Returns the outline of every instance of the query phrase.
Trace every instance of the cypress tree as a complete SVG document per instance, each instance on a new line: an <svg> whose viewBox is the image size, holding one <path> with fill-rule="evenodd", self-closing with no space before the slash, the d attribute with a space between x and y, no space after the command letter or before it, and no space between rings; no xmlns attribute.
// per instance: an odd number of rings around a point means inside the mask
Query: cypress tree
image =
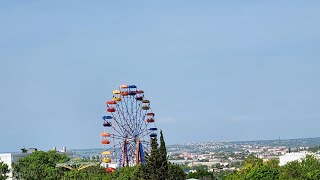
<svg viewBox="0 0 320 180"><path fill-rule="evenodd" d="M157 138L152 138L151 141L151 149L150 156L149 154L146 158L146 164L142 165L140 171L141 169L141 173L140 174L142 179L155 180L159 180L160 178L161 173L160 169L161 165L161 157L159 151L158 145Z"/></svg>
<svg viewBox="0 0 320 180"><path fill-rule="evenodd" d="M167 154L165 143L162 131L160 131L160 148L158 145L157 138L152 138L151 141L151 150L150 155L146 155L146 163L140 166L139 175L140 178L146 180L183 180L185 177L184 171L182 169L179 165L169 164Z"/></svg>
<svg viewBox="0 0 320 180"><path fill-rule="evenodd" d="M162 173L161 178L163 180L167 179L168 175L168 159L167 154L166 147L162 131L161 129L160 134L160 146L159 150L161 161L160 159L161 163L161 167L160 168Z"/></svg>

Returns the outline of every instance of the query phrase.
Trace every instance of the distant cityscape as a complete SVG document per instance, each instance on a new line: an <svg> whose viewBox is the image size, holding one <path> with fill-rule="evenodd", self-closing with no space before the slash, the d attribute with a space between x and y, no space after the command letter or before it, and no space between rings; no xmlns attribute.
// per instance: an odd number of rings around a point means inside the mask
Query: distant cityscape
<svg viewBox="0 0 320 180"><path fill-rule="evenodd" d="M320 137L315 138L310 138L275 140L240 141L236 142L206 142L188 143L171 145L167 145L167 149L170 161L176 164L185 165L192 168L193 166L202 165L208 166L211 171L228 170L234 170L239 167L244 159L251 154L266 161L270 159L278 159L281 165L291 161L300 159L311 153L315 155L319 154ZM82 149L80 150L71 150L74 152L74 156L79 158L86 159L98 158L101 153L102 149Z"/></svg>
<svg viewBox="0 0 320 180"><path fill-rule="evenodd" d="M280 166L286 165L289 162L296 160L300 160L310 154L320 160L320 137L315 138L289 139L283 140L279 139L275 140L240 141L236 142L203 142L167 145L167 151L169 162L180 165L184 169L186 173L197 172L197 167L202 166L206 167L209 172L219 173L230 172L241 169L244 160L251 155L261 159L266 162L273 159L278 160ZM71 160L69 163L57 164L57 167L63 167L77 163L87 164L100 162L103 149L99 148L95 149L81 149L67 150L66 146L59 150L53 146L52 150L67 155ZM36 147L27 149L23 148L22 152L0 153L0 159L11 168L11 164L17 162L20 158L28 156L33 152L37 151ZM8 175L12 176L12 171ZM115 169L117 165L115 162Z"/></svg>

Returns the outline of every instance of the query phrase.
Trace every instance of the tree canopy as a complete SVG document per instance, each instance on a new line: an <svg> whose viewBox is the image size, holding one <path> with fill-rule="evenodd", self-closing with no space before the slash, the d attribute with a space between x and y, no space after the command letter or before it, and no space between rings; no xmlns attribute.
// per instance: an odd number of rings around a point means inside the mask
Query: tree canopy
<svg viewBox="0 0 320 180"><path fill-rule="evenodd" d="M282 180L286 180L290 179L295 180L313 180L320 179L320 161L315 158L315 157L311 155L307 155L305 159L293 161L283 166L279 166L279 160L270 160L266 162L262 162L262 159L257 158L253 156L249 156L244 163L244 167L240 170L226 176L225 180L275 180L277 179Z"/></svg>
<svg viewBox="0 0 320 180"><path fill-rule="evenodd" d="M146 160L146 164L142 164L140 167L140 177L141 179L152 180L181 180L185 179L185 174L181 167L178 165L172 164L168 162L168 160L166 148L164 139L162 131L160 131L160 148L159 146L156 138L152 138L151 141L151 150L150 155L146 156L147 162Z"/></svg>
<svg viewBox="0 0 320 180"><path fill-rule="evenodd" d="M182 168L178 165L169 163L164 139L162 131L160 133L160 147L156 138L151 138L151 150L150 154L146 156L146 163L131 167L123 167L107 174L104 168L98 165L96 166L91 166L81 170L75 168L70 170L59 167L56 167L57 163L63 163L69 161L69 159L65 154L61 154L55 151L47 151L49 152L38 151L34 152L28 156L21 158L18 162L13 164L13 175L16 179L33 180L54 180L58 179L67 180L185 180L185 174Z"/></svg>
<svg viewBox="0 0 320 180"><path fill-rule="evenodd" d="M7 172L8 173L11 171L8 169L8 165L6 164L2 161L1 160L0 158L0 180L4 180L8 178Z"/></svg>
<svg viewBox="0 0 320 180"><path fill-rule="evenodd" d="M46 152L40 151L35 151L28 156L21 158L17 163L13 163L13 177L19 179L32 180L37 179L50 180L59 179L63 176L63 172L60 169L56 168L56 164L68 161L70 159L64 154L60 154L55 151L50 151Z"/></svg>

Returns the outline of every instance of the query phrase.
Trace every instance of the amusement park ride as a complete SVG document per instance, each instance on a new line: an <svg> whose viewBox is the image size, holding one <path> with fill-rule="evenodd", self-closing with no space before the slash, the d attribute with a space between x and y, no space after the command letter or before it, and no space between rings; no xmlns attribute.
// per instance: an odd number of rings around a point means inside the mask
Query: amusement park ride
<svg viewBox="0 0 320 180"><path fill-rule="evenodd" d="M151 109L149 100L145 99L143 90L138 90L136 85L121 85L118 90L113 90L112 93L113 94L112 99L106 102L106 115L102 117L103 121L103 131L101 134L101 143L104 147L104 151L102 153L102 164L106 169L107 172L113 171L116 167L133 166L141 163L145 163L145 153L150 150L150 142L151 138L157 138L157 129L155 125L154 114Z"/></svg>

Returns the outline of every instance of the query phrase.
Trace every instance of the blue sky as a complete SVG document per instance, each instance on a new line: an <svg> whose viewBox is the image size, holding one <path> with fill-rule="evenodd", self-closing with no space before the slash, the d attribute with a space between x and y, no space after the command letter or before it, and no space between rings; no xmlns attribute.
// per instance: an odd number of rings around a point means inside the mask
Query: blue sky
<svg viewBox="0 0 320 180"><path fill-rule="evenodd" d="M54 146L72 148L100 148L101 116L105 115L105 101L111 98L111 92L121 84L134 84L144 90L156 115L157 126L163 129L167 144L206 141L226 141L308 137L318 137L320 121L320 59L320 26L318 22L320 15L320 1L252 1L241 1L101 1L0 1L0 123L0 136L2 140L0 151L17 151L23 146L47 150Z"/></svg>

